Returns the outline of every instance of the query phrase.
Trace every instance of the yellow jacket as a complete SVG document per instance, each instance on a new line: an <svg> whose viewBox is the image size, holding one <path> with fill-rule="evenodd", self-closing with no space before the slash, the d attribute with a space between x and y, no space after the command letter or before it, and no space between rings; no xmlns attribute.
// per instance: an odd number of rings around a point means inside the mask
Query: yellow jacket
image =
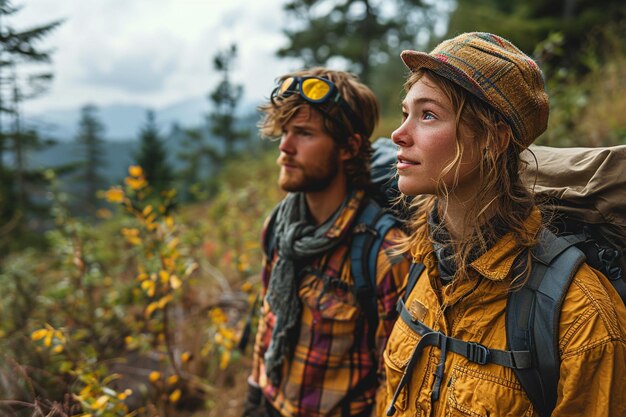
<svg viewBox="0 0 626 417"><path fill-rule="evenodd" d="M557 404L552 416L607 416L626 417L626 309L618 295L603 275L584 264L576 274L565 298L560 319L559 351L561 362ZM455 338L480 343L491 349L507 350L505 323L505 311L510 283L509 273L519 250L511 234L506 235L487 252L472 263L474 275L469 279L442 287L437 269L437 264L426 225L418 232L420 238L414 253L415 261L424 264L425 268L415 287L406 300L406 307L412 316L434 330ZM431 400L435 377L434 373L442 351L438 347L426 346L416 361L407 384L400 391L395 404L396 416L491 416L533 416L537 414L512 369L491 363L480 365L452 352L447 353L438 401ZM378 404L377 415L385 415L415 347L421 337L398 318L390 337L384 355L386 378L386 398ZM538 233L541 215L536 209L526 222L529 233Z"/></svg>

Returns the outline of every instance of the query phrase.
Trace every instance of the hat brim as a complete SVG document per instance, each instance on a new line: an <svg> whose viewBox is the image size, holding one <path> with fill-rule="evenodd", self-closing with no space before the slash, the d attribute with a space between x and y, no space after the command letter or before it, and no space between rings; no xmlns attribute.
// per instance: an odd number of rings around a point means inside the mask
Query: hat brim
<svg viewBox="0 0 626 417"><path fill-rule="evenodd" d="M401 53L401 58L404 63L412 72L416 72L422 69L427 69L457 84L471 93L493 106L481 86L463 72L456 67L444 61L447 57L443 54L436 56L423 52L411 50L406 50Z"/></svg>

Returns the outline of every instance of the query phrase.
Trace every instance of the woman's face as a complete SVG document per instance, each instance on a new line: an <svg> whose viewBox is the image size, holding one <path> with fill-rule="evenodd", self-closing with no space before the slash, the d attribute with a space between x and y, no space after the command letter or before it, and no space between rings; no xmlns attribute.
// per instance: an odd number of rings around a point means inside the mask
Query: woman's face
<svg viewBox="0 0 626 417"><path fill-rule="evenodd" d="M399 190L406 195L437 194L437 182L442 179L449 189L454 189L455 196L470 198L475 195L479 184L479 173L480 153L477 145L468 128L461 126L460 132L457 132L456 113L449 98L435 83L429 75L425 74L410 89L402 104L403 122L392 134L392 140L399 146L398 157ZM459 138L459 145L464 147L461 159L450 170L445 169L454 161L457 154L457 133ZM455 176L458 171L458 177L455 185Z"/></svg>

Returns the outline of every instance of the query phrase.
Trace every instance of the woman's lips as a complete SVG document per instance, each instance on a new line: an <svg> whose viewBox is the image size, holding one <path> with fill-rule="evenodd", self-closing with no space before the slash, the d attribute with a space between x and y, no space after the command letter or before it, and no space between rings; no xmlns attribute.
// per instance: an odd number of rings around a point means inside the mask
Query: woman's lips
<svg viewBox="0 0 626 417"><path fill-rule="evenodd" d="M399 170L401 169L405 169L419 165L421 163L411 160L399 155L398 158L397 169Z"/></svg>

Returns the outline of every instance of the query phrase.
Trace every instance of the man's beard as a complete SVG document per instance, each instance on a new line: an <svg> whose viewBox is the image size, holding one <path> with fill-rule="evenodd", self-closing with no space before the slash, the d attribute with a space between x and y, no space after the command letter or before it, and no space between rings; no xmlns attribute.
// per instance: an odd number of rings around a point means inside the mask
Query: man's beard
<svg viewBox="0 0 626 417"><path fill-rule="evenodd" d="M296 182L288 176L283 179L282 174L279 180L279 185L284 191L291 192L317 192L325 190L337 176L339 171L339 156L333 152L330 157L326 160L324 164L314 167L309 166L305 168L299 165L299 178Z"/></svg>

